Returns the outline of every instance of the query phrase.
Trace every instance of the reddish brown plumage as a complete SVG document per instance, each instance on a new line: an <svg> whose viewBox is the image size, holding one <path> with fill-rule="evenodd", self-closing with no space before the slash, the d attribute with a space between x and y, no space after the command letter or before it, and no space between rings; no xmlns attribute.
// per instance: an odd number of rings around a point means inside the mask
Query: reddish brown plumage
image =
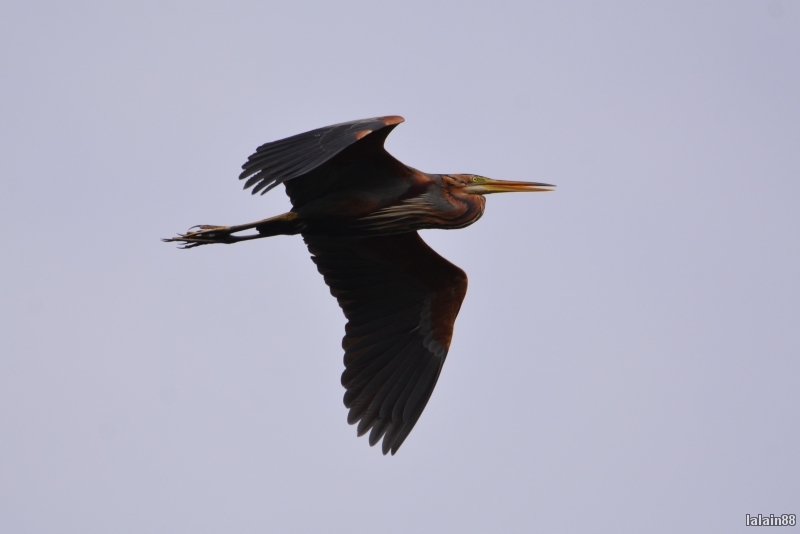
<svg viewBox="0 0 800 534"><path fill-rule="evenodd" d="M464 271L442 257L427 245L417 233L398 234L391 240L380 237L366 238L362 240L363 246L384 260L398 265L406 272L424 283L433 293L431 308L432 331L436 340L445 350L449 348L452 337L455 320L467 291L467 276Z"/></svg>

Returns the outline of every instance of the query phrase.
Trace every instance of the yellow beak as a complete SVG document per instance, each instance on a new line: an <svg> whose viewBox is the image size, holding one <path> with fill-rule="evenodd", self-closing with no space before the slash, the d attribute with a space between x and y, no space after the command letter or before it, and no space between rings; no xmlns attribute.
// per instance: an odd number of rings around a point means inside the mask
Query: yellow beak
<svg viewBox="0 0 800 534"><path fill-rule="evenodd" d="M481 181L477 183L470 183L464 187L465 192L473 194L478 194L482 195L494 193L511 192L551 192L555 187L554 185L542 183L494 180L486 178L481 178Z"/></svg>

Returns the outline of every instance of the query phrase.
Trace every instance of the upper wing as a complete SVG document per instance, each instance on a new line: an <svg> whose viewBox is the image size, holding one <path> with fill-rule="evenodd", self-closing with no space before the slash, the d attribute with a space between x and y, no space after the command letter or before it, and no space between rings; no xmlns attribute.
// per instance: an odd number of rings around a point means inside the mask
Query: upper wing
<svg viewBox="0 0 800 534"><path fill-rule="evenodd" d="M343 404L350 409L348 421L351 425L360 420L358 436L370 430L369 443L373 445L383 437L382 451L395 454L418 420L434 388L449 348L455 320L466 292L467 278L463 271L437 254L416 232L386 236L362 238L303 235L313 259L348 320L343 341L345 370L341 379L346 391Z"/></svg>
<svg viewBox="0 0 800 534"><path fill-rule="evenodd" d="M373 150L383 150L382 142L394 126L405 120L400 116L387 116L347 122L329 126L262 145L248 158L239 177L241 179L249 178L245 184L245 189L254 186L252 193L265 193L279 184L306 174L322 165L345 149L373 132L388 128L380 142Z"/></svg>

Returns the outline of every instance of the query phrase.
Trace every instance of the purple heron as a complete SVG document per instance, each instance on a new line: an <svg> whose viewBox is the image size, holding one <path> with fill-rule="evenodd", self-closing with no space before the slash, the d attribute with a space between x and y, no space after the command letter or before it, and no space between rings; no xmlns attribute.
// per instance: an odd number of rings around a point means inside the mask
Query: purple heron
<svg viewBox="0 0 800 534"><path fill-rule="evenodd" d="M370 446L383 439L382 452L395 454L417 422L435 387L450 345L454 323L467 289L466 273L436 253L417 234L418 229L460 229L477 221L484 213L486 193L551 191L553 186L540 183L502 181L471 174L427 174L402 164L384 149L385 138L404 118L387 116L337 124L262 145L248 159L239 178L246 181L244 186L262 194L283 183L293 208L288 213L247 224L228 226L201 225L166 241L182 243L184 249L215 243L229 244L277 235L302 235L316 265L347 318L343 343L345 368L340 381L345 388L344 405L349 409L348 423L356 424L359 437L369 431Z"/></svg>

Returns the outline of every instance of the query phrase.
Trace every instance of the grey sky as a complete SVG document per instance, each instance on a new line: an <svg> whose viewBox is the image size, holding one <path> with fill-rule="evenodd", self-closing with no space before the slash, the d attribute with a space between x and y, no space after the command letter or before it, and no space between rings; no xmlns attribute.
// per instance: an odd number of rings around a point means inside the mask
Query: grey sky
<svg viewBox="0 0 800 534"><path fill-rule="evenodd" d="M0 531L9 533L272 532L745 532L745 514L800 513L800 81L800 3L751 1L705 2L297 2L208 3L185 2L3 2L0 6L0 443ZM469 274L470 285L443 373L426 411L396 457L384 457L347 425L341 389L343 317L298 237L181 251L158 240L194 225L243 223L287 210L283 189L252 198L236 179L241 163L261 143L333 123L389 113L406 117L386 145L403 162L425 171L475 173L497 178L556 183L556 194L491 196L483 219L466 230L423 232L425 241Z"/></svg>

